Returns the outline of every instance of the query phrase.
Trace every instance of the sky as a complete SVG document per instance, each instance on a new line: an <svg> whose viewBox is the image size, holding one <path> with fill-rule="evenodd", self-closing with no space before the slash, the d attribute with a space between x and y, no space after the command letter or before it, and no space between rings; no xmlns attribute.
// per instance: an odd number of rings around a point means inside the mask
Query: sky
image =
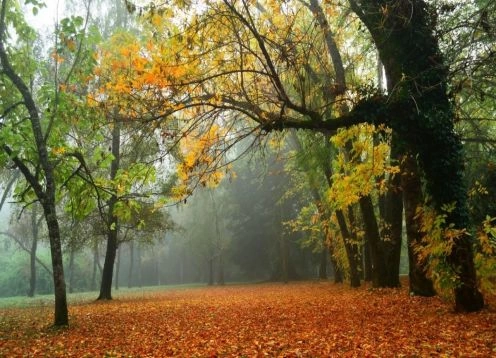
<svg viewBox="0 0 496 358"><path fill-rule="evenodd" d="M32 11L33 6L31 5L25 6L26 9L25 14L28 23L36 29L43 31L53 29L55 25L57 18L57 8L59 20L63 17L63 13L65 8L65 0L45 0L46 7L39 9L38 15L34 15Z"/></svg>

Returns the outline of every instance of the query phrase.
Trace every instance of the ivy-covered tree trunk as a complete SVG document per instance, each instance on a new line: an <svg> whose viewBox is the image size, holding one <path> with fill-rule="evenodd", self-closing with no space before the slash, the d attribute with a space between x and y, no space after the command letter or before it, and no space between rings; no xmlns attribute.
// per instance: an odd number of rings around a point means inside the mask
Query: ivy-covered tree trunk
<svg viewBox="0 0 496 358"><path fill-rule="evenodd" d="M419 160L426 177L427 187L433 205L438 212L442 212L444 205L455 204L455 209L448 213L447 222L459 229L467 228L469 223L465 185L463 180L464 162L461 142L454 130L454 113L447 94L447 70L439 48L438 40L434 34L434 25L430 16L428 6L425 1L395 0L349 0L353 9L367 27L377 47L387 75L393 89L387 104L389 123L401 139L405 141L413 152L418 154ZM456 309L460 311L478 311L485 305L477 286L470 235L460 235L447 259L458 277L458 286L454 289Z"/></svg>

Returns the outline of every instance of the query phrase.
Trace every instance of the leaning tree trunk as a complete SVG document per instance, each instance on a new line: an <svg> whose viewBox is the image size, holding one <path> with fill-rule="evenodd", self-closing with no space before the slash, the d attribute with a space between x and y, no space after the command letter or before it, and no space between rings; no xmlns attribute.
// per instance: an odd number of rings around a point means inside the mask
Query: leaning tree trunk
<svg viewBox="0 0 496 358"><path fill-rule="evenodd" d="M418 156L426 178L428 192L432 199L432 203L437 212L442 212L445 205L455 204L454 210L447 214L447 224L453 224L456 229L464 229L468 227L469 219L466 188L463 180L464 160L461 141L454 129L454 112L447 94L447 68L439 48L438 39L435 35L433 22L429 15L428 6L425 1L397 0L349 0L354 11L362 20L368 29L377 47L389 81L388 88L395 89L389 96L387 105L390 125ZM477 286L476 274L473 260L472 243L470 236L465 234L456 239L452 251L448 255L449 264L457 274L458 283L455 289L455 308L459 311L477 311L483 308L484 300Z"/></svg>

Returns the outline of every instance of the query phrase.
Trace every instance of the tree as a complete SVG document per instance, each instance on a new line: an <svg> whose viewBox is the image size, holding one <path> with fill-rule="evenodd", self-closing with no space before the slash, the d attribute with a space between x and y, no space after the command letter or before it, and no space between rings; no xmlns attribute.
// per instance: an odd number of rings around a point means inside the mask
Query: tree
<svg viewBox="0 0 496 358"><path fill-rule="evenodd" d="M386 97L379 89L358 91L350 98L334 97L332 101L350 103L350 111L333 114L333 119L322 115L331 103L324 99L317 104L311 99L318 95L314 88L309 88L301 71L312 64L313 54L321 52L320 33L313 31L296 4L267 1L269 12L250 5L248 1L211 1L206 10L189 18L180 26L171 25L167 30L162 18L171 15L171 10L160 13L149 11L151 21L162 34L171 33L167 38L173 51L166 53L150 43L148 56L158 59L149 67L137 75L138 83L147 83L146 91L142 91L142 100L158 99L149 95L151 89L159 88L163 111L154 118L168 118L177 112L186 117L201 111L203 123L214 118L237 119L241 116L251 118L262 132L295 128L327 132L365 122L388 125L392 128L400 144L417 156L426 181L432 205L439 213L447 205L455 205L445 221L463 231L469 224L465 186L463 180L463 159L461 142L454 130L454 112L447 93L448 80L445 61L441 55L432 17L425 1L349 0L351 8L367 29L383 63L390 91ZM457 277L457 285L454 289L457 310L476 311L483 307L483 299L477 288L470 237L465 233L455 239L453 250L447 254L447 258ZM375 241L379 240L378 231L370 217L364 217L367 230L375 234ZM364 196L359 204L368 211L372 205ZM151 75L158 75L163 68L173 69L155 81ZM327 62L321 64L320 68L326 69ZM189 125L197 125L199 121L195 120Z"/></svg>
<svg viewBox="0 0 496 358"><path fill-rule="evenodd" d="M0 17L0 61L4 77L3 84L8 79L20 97L19 101L10 104L3 108L3 121L1 127L4 138L2 150L21 172L41 204L47 225L51 251L55 298L55 310L54 325L61 326L68 324L68 315L60 233L56 208L56 181L54 171L54 163L49 154L47 139L48 131L44 130L40 116L41 112L31 91L23 78L19 75L12 62L12 58L9 54L7 48L7 22L11 16L19 16L7 0L3 0L1 4ZM12 145L12 141L5 137L7 125L5 121L6 117L15 113L17 108L21 106L25 108L24 116L27 112L30 128L28 139L24 141L25 147L33 148L39 167L31 167L28 159ZM31 31L23 23L24 31ZM14 116L14 122L18 119Z"/></svg>

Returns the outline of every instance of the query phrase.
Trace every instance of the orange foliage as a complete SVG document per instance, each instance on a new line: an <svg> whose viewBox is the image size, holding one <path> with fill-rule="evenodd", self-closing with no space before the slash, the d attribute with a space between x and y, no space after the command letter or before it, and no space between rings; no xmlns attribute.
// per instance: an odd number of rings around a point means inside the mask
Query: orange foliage
<svg viewBox="0 0 496 358"><path fill-rule="evenodd" d="M365 288L354 290L342 285L315 282L285 285L277 284L188 289L145 293L108 302L83 304L70 307L71 327L65 330L52 330L47 327L51 321L51 309L46 307L1 310L0 331L0 356L95 357L135 357L192 356L206 357L227 356L283 356L287 357L312 356L380 357L391 356L427 356L446 357L456 356L487 357L496 355L496 311L491 309L471 314L455 314L437 298L409 297L406 290L369 290Z"/></svg>

